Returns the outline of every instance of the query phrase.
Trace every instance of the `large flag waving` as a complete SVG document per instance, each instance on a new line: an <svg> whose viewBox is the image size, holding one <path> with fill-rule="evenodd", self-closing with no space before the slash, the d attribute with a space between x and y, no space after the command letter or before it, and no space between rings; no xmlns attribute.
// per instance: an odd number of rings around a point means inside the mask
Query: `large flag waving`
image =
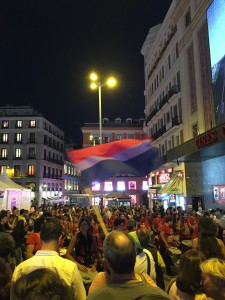
<svg viewBox="0 0 225 300"><path fill-rule="evenodd" d="M145 176L160 165L156 150L152 148L150 140L145 140L123 139L125 140L116 141L79 150L69 150L67 153L70 159L77 167L81 172L81 180L83 185L91 186L94 182L101 182L115 175L124 175Z"/></svg>

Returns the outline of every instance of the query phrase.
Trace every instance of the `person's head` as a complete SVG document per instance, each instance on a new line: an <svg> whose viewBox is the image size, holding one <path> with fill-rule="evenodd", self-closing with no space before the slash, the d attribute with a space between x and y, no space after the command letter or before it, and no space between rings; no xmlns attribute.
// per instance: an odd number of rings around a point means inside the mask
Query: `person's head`
<svg viewBox="0 0 225 300"><path fill-rule="evenodd" d="M6 212L1 212L0 215L0 223L5 224L7 221L7 216Z"/></svg>
<svg viewBox="0 0 225 300"><path fill-rule="evenodd" d="M149 242L150 244L151 238L151 232L150 234L149 230L143 229L139 231L138 230L137 235L139 240L142 247L144 248L148 247Z"/></svg>
<svg viewBox="0 0 225 300"><path fill-rule="evenodd" d="M12 224L14 220L14 215L12 214L10 214L8 218L8 223Z"/></svg>
<svg viewBox="0 0 225 300"><path fill-rule="evenodd" d="M128 231L132 231L136 230L136 225L137 227L136 221L134 219L130 219L127 223L127 227Z"/></svg>
<svg viewBox="0 0 225 300"><path fill-rule="evenodd" d="M40 238L42 242L47 243L51 242L52 241L58 241L62 234L62 227L58 219L52 218L48 218L45 223L42 225L40 233Z"/></svg>
<svg viewBox="0 0 225 300"><path fill-rule="evenodd" d="M125 231L125 220L121 218L116 218L114 222L114 229L117 230L121 231Z"/></svg>
<svg viewBox="0 0 225 300"><path fill-rule="evenodd" d="M20 211L20 215L24 216L26 214L26 210L25 209L21 209Z"/></svg>
<svg viewBox="0 0 225 300"><path fill-rule="evenodd" d="M124 232L118 231L113 231L108 234L104 241L103 246L103 250L105 257L107 270L111 273L113 272L119 274L129 274L134 272L134 267L136 259L136 251L133 239L129 235Z"/></svg>
<svg viewBox="0 0 225 300"><path fill-rule="evenodd" d="M89 219L86 217L82 217L84 218L81 218L78 224L79 230L84 234L90 232L91 228L91 225Z"/></svg>
<svg viewBox="0 0 225 300"><path fill-rule="evenodd" d="M169 217L166 217L165 221L167 224L167 225L171 227L173 223L173 217L171 216L167 216Z"/></svg>
<svg viewBox="0 0 225 300"><path fill-rule="evenodd" d="M207 297L210 297L216 300L224 299L225 295L225 260L215 258L211 258L211 259L205 261L200 264L200 268L202 272L202 281L203 287Z"/></svg>
<svg viewBox="0 0 225 300"><path fill-rule="evenodd" d="M35 233L39 233L41 230L41 228L44 222L44 218L40 217L40 218L35 219L34 224L34 231Z"/></svg>
<svg viewBox="0 0 225 300"><path fill-rule="evenodd" d="M0 232L0 257L6 259L9 254L15 249L15 243L13 237L9 234L4 232Z"/></svg>
<svg viewBox="0 0 225 300"><path fill-rule="evenodd" d="M0 299L2 300L6 300L10 299L10 289L12 274L12 272L8 265L3 258L0 258Z"/></svg>
<svg viewBox="0 0 225 300"><path fill-rule="evenodd" d="M12 286L11 291L11 300L64 300L64 299L72 300L74 299L73 295L72 288L66 284L64 280L58 276L58 274L47 268L41 268L33 271L27 274L23 274Z"/></svg>
<svg viewBox="0 0 225 300"><path fill-rule="evenodd" d="M176 282L178 289L182 291L191 295L196 295L194 294L202 293L201 280L201 272L200 268L201 258L197 251L198 250L191 249L184 253L181 258L178 271Z"/></svg>

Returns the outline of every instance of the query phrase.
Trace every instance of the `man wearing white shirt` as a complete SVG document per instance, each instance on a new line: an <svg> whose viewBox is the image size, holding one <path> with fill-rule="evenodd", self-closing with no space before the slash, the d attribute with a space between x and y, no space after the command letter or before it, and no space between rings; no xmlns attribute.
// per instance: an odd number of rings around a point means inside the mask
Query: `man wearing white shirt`
<svg viewBox="0 0 225 300"><path fill-rule="evenodd" d="M12 280L14 282L24 274L30 273L32 271L39 268L48 268L57 273L73 290L74 296L76 300L86 300L86 294L84 286L79 272L76 264L71 261L66 259L59 256L59 246L61 241L62 233L62 227L59 220L51 218L45 222L41 229L40 235L41 241L41 250L37 251L35 255L29 259L23 262L16 267L14 271Z"/></svg>

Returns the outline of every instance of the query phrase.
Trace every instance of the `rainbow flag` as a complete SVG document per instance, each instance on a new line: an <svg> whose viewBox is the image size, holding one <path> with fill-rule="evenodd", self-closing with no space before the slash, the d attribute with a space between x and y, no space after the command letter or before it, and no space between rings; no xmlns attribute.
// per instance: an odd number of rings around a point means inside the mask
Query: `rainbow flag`
<svg viewBox="0 0 225 300"><path fill-rule="evenodd" d="M71 160L81 172L81 180L83 185L90 186L95 182L101 182L115 175L119 176L121 175L126 176L130 175L143 177L153 170L157 168L160 164L156 150L151 145L151 140L143 140L125 139L91 147L85 148L81 150L68 150L67 154Z"/></svg>

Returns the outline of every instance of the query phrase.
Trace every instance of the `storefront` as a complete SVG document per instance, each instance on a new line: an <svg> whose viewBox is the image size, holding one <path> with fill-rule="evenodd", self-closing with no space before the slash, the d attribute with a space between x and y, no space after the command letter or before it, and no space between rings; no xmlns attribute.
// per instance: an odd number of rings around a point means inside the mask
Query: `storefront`
<svg viewBox="0 0 225 300"><path fill-rule="evenodd" d="M167 162L175 163L184 165L184 187L186 190L184 194L186 205L191 205L196 209L198 205L202 205L203 209L224 208L225 202L225 192L224 194L225 179L225 124L223 124L210 130L183 144L167 152Z"/></svg>

